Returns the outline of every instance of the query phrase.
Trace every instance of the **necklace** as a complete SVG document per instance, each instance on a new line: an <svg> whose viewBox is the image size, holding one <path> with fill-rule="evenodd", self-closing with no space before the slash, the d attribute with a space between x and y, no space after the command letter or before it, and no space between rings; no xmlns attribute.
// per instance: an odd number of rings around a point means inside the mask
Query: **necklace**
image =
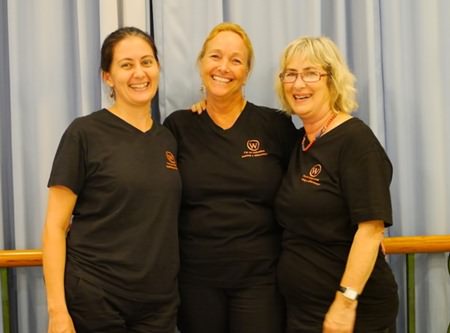
<svg viewBox="0 0 450 333"><path fill-rule="evenodd" d="M331 123L336 117L338 113L337 112L333 112L333 113L325 125L321 128L320 132L316 135L315 139L311 141L305 146L305 144L307 137L306 132L306 130L301 142L302 151L306 151L309 150L316 140L320 138L326 131L328 127Z"/></svg>

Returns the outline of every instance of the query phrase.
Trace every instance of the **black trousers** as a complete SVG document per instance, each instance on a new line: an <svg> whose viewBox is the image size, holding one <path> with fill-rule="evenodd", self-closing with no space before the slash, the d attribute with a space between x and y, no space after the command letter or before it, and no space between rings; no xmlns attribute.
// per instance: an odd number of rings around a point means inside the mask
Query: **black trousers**
<svg viewBox="0 0 450 333"><path fill-rule="evenodd" d="M293 303L288 300L287 303L287 326L286 333L322 333L322 326L327 308L320 307L315 309L311 304L307 306L300 304ZM358 312L353 333L396 333L396 329L395 316L392 322L385 324L380 324L376 325L373 320L366 322L367 319L363 318L358 318ZM372 315L376 318L377 312L374 311Z"/></svg>
<svg viewBox="0 0 450 333"><path fill-rule="evenodd" d="M67 305L77 333L175 333L177 306L178 308L178 296L167 302L155 303L132 301L112 295L106 292L99 286L94 285L82 279L75 276L66 276L65 282L66 298Z"/></svg>
<svg viewBox="0 0 450 333"><path fill-rule="evenodd" d="M255 286L244 288L218 288L180 283L181 304L178 316L178 327L181 333L284 333L285 314L283 302L276 286L272 284Z"/></svg>
<svg viewBox="0 0 450 333"><path fill-rule="evenodd" d="M354 333L396 333L396 325L392 326L392 327L380 330L360 330L356 329L355 328ZM285 333L322 333L322 327L319 327L315 329L300 329L288 328Z"/></svg>

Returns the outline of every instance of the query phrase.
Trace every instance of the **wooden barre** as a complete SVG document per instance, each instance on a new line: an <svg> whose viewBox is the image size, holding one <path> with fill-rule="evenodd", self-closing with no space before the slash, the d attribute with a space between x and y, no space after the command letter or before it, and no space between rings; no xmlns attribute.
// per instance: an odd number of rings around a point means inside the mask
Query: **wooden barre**
<svg viewBox="0 0 450 333"><path fill-rule="evenodd" d="M386 250L386 254L399 254L422 253L427 253L450 252L450 235L435 235L431 236L414 236L392 237L386 237L383 242Z"/></svg>
<svg viewBox="0 0 450 333"><path fill-rule="evenodd" d="M0 267L15 267L36 266L42 266L42 250L38 249L33 249L31 250L0 250Z"/></svg>
<svg viewBox="0 0 450 333"><path fill-rule="evenodd" d="M398 254L421 253L427 253L450 252L450 235L435 235L431 236L413 236L391 237L386 237L383 242L385 248L386 254ZM0 250L0 267L15 267L38 266L42 266L42 250L38 249L34 249L30 250Z"/></svg>

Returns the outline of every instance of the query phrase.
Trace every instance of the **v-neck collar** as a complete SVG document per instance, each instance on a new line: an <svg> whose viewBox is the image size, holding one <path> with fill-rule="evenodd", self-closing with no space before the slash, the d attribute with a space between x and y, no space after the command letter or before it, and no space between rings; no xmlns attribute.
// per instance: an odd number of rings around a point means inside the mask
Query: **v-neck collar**
<svg viewBox="0 0 450 333"><path fill-rule="evenodd" d="M102 109L108 114L110 118L114 120L116 123L120 123L123 127L126 127L131 130L140 134L141 134L145 135L150 133L155 127L155 121L156 120L152 119L152 126L146 131L142 131L136 127L127 122L126 121L107 109L106 108Z"/></svg>
<svg viewBox="0 0 450 333"><path fill-rule="evenodd" d="M243 109L231 127L227 129L224 129L217 125L213 120L208 113L209 112L203 112L204 116L204 118L207 122L211 129L220 134L226 134L234 132L237 128L239 128L241 123L242 123L246 116L248 112L248 107L250 103L247 101Z"/></svg>

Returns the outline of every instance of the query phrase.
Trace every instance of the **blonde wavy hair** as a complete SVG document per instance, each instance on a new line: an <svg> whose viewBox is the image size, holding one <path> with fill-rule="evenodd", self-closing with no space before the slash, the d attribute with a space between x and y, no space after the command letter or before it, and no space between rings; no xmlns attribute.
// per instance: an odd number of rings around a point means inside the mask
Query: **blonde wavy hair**
<svg viewBox="0 0 450 333"><path fill-rule="evenodd" d="M243 28L239 25L235 23L229 22L222 22L214 27L210 32L203 43L201 50L197 58L197 66L205 54L208 43L214 38L221 32L229 31L235 33L241 37L247 49L248 53L248 57L247 62L248 72L250 72L253 66L254 60L254 52L252 44L247 34Z"/></svg>
<svg viewBox="0 0 450 333"><path fill-rule="evenodd" d="M296 39L288 44L282 54L280 61L279 73L276 78L275 89L281 104L285 112L292 115L293 111L286 98L284 90L284 86L278 75L285 71L286 67L293 57L298 56L303 57L307 60L320 67L329 74L328 79L328 86L330 93L330 108L336 111L344 112L349 114L356 110L358 106L356 99L355 77L350 71L339 50L333 41L326 37L313 37L305 36Z"/></svg>

